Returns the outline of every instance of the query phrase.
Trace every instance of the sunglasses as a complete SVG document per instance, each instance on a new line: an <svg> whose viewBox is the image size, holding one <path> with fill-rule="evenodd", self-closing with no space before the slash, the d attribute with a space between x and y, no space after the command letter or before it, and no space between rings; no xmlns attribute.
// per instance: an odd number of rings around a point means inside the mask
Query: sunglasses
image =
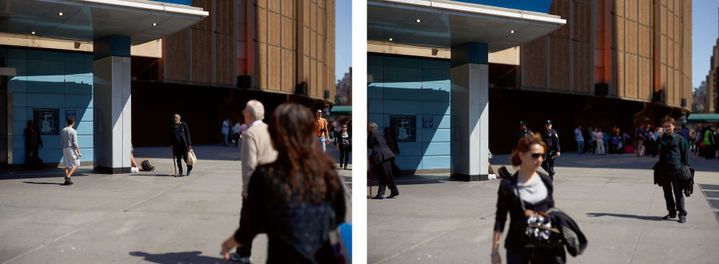
<svg viewBox="0 0 719 264"><path fill-rule="evenodd" d="M543 157L544 155L544 153L532 153L531 156L534 159L538 159L539 157Z"/></svg>

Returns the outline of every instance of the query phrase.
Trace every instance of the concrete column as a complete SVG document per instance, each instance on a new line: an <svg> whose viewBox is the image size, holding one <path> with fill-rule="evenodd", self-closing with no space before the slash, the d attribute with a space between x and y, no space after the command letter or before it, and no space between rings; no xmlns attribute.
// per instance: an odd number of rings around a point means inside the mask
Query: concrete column
<svg viewBox="0 0 719 264"><path fill-rule="evenodd" d="M468 181L475 180L488 180L488 118L489 114L488 101L488 46L484 43L468 43L452 48L451 57L451 110L452 116L451 133L452 137L451 154L452 164L451 177L458 180Z"/></svg>
<svg viewBox="0 0 719 264"><path fill-rule="evenodd" d="M94 133L95 171L105 173L130 173L131 125L131 75L130 38L126 36L108 36L94 41L94 59L93 70L94 76L93 85L94 91L93 95L94 117Z"/></svg>

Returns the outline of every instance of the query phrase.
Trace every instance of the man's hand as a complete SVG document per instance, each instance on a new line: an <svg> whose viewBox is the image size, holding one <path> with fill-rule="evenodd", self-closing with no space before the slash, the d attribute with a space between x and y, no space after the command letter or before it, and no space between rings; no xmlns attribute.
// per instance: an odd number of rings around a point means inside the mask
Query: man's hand
<svg viewBox="0 0 719 264"><path fill-rule="evenodd" d="M560 152L556 152L556 157L560 157L561 153L560 155Z"/></svg>
<svg viewBox="0 0 719 264"><path fill-rule="evenodd" d="M222 243L221 248L221 254L225 260L229 260L230 256L230 251L234 248L239 246L239 245L235 240L233 236L231 236Z"/></svg>

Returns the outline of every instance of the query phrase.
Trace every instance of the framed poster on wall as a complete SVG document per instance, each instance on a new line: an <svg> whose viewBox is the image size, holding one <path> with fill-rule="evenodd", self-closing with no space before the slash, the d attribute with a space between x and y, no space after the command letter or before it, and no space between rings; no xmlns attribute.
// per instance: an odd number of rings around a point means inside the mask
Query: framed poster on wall
<svg viewBox="0 0 719 264"><path fill-rule="evenodd" d="M390 126L395 133L395 137L397 142L416 142L416 116L406 115L391 115L390 118Z"/></svg>
<svg viewBox="0 0 719 264"><path fill-rule="evenodd" d="M59 135L59 109L45 108L33 108L33 118L37 123L39 131L41 135Z"/></svg>

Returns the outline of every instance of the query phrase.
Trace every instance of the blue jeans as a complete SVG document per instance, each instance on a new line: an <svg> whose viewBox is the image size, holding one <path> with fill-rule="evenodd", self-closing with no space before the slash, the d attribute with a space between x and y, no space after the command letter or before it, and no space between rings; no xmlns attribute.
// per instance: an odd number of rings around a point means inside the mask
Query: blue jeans
<svg viewBox="0 0 719 264"><path fill-rule="evenodd" d="M585 152L583 151L584 149L584 141L577 141L577 152L581 154L581 153Z"/></svg>
<svg viewBox="0 0 719 264"><path fill-rule="evenodd" d="M319 139L320 144L323 151L324 152L326 152L326 140L325 136L320 136Z"/></svg>

